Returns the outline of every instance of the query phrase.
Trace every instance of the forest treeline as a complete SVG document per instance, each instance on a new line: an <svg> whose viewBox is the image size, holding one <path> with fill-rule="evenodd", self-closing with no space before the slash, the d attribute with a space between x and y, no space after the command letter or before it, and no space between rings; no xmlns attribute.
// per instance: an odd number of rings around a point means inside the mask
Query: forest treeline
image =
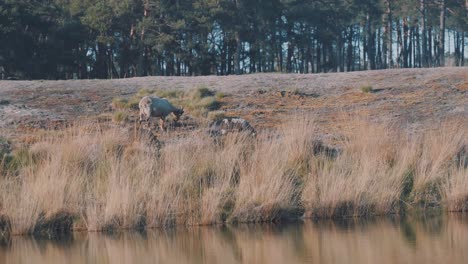
<svg viewBox="0 0 468 264"><path fill-rule="evenodd" d="M462 66L466 63L465 52L468 36L468 0L192 0L0 0L0 70L2 79L9 78L27 79L120 78L154 75L221 75L263 72L283 72L304 73L414 67Z"/></svg>

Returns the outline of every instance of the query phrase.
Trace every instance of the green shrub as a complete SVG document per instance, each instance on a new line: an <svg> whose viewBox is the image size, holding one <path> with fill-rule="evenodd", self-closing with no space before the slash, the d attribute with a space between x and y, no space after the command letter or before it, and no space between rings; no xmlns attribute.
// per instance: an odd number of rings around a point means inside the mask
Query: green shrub
<svg viewBox="0 0 468 264"><path fill-rule="evenodd" d="M118 109L124 109L128 107L128 100L123 98L115 98L112 100L112 104L113 108Z"/></svg>
<svg viewBox="0 0 468 264"><path fill-rule="evenodd" d="M125 109L129 109L138 110L139 108L139 102L141 98L135 96L129 99L121 98L114 98L112 101L112 105L114 109L121 109L121 110Z"/></svg>
<svg viewBox="0 0 468 264"><path fill-rule="evenodd" d="M178 98L183 97L184 94L183 91L171 90L160 90L156 92L155 91L155 95L159 96L157 97L168 98Z"/></svg>
<svg viewBox="0 0 468 264"><path fill-rule="evenodd" d="M7 142L9 141L4 138L0 136L0 144L4 144L9 143Z"/></svg>
<svg viewBox="0 0 468 264"><path fill-rule="evenodd" d="M362 86L361 89L362 92L367 93L372 93L373 91L373 87L369 85L365 85L367 86Z"/></svg>
<svg viewBox="0 0 468 264"><path fill-rule="evenodd" d="M218 111L214 111L208 112L207 117L210 120L217 120L221 119L226 118L226 116L225 111L219 110Z"/></svg>
<svg viewBox="0 0 468 264"><path fill-rule="evenodd" d="M203 108L208 110L211 111L219 109L220 105L220 102L216 100L216 98L212 96L208 97L205 97L196 103L196 107L199 108Z"/></svg>
<svg viewBox="0 0 468 264"><path fill-rule="evenodd" d="M9 160L11 157L11 156L7 154L10 152L10 146L9 142L5 139L1 137L0 138L0 175L3 170L5 166L9 161Z"/></svg>
<svg viewBox="0 0 468 264"><path fill-rule="evenodd" d="M154 90L146 89L148 88L142 88L144 89L140 89L134 97L139 97L140 99L145 96L148 96L154 93Z"/></svg>
<svg viewBox="0 0 468 264"><path fill-rule="evenodd" d="M221 92L217 92L216 95L216 99L221 99L225 97L226 96L225 93Z"/></svg>
<svg viewBox="0 0 468 264"><path fill-rule="evenodd" d="M297 88L291 88L287 90L289 93L289 94L294 95L298 95L300 94L300 90Z"/></svg>
<svg viewBox="0 0 468 264"><path fill-rule="evenodd" d="M190 94L192 96L190 96L192 100L199 100L203 98L208 97L215 95L215 92L211 90L206 87L200 87L191 91Z"/></svg>
<svg viewBox="0 0 468 264"><path fill-rule="evenodd" d="M115 112L113 117L113 121L118 123L127 122L129 120L129 116L127 112L123 111L119 111Z"/></svg>
<svg viewBox="0 0 468 264"><path fill-rule="evenodd" d="M20 169L36 163L41 159L41 155L39 153L33 154L26 148L21 148L16 150L12 153L3 155L0 160L0 171L3 170L11 173L15 173Z"/></svg>
<svg viewBox="0 0 468 264"><path fill-rule="evenodd" d="M127 103L126 108L132 109L134 110L138 110L139 108L139 101L142 99L137 97L132 97Z"/></svg>
<svg viewBox="0 0 468 264"><path fill-rule="evenodd" d="M180 91L176 92L177 97L170 101L175 105L184 107L190 110L190 114L194 116L202 116L206 117L210 111L218 110L221 106L221 102L217 100L225 96L223 93L218 93L205 87L200 87L184 92Z"/></svg>
<svg viewBox="0 0 468 264"><path fill-rule="evenodd" d="M138 110L138 104L142 97L152 94L159 97L169 99L174 106L180 107L184 107L190 110L192 115L197 116L207 116L208 112L218 110L221 106L219 99L226 97L224 93L211 90L205 87L199 87L188 91L178 90L159 90L153 91L146 89L142 89L132 97L130 99L116 98L113 100L112 104L114 108L120 110L133 109ZM113 120L116 122L122 122L128 120L128 113L124 113L121 111L115 113Z"/></svg>

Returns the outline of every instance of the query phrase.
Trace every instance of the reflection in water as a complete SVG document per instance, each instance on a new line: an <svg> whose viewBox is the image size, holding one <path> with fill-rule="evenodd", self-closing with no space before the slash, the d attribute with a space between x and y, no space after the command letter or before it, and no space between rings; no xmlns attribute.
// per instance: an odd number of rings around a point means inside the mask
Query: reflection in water
<svg viewBox="0 0 468 264"><path fill-rule="evenodd" d="M111 234L93 233L75 233L57 240L40 240L27 237L14 237L0 242L0 263L384 263L465 263L468 258L468 217L457 215L448 217L433 217L416 221L385 219L332 222L328 221L298 223L286 225L246 225L223 227L201 227L158 230L149 230L145 232L119 232Z"/></svg>

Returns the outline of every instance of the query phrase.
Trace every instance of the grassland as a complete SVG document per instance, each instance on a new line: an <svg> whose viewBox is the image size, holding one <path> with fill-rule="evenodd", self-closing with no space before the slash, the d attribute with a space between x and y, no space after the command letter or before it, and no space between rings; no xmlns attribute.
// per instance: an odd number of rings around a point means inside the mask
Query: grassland
<svg viewBox="0 0 468 264"><path fill-rule="evenodd" d="M466 211L468 207L468 131L465 112L466 100L466 75L461 75L456 68L448 87L438 85L448 79L428 82L436 87L385 88L386 83L372 82L372 92L364 93L359 88L368 84L356 83L352 91L342 94L333 89L329 91L290 88L245 90L241 88L234 93L224 89L205 88L197 85L189 89L172 89L136 90L121 98L111 93L96 107L114 106L99 113L92 112L72 121L66 109L89 105L62 91L57 91L56 98L61 104L39 96L39 101L57 113L47 116L64 118L63 122L50 119L46 127L35 127L45 109L38 110L36 100L22 108L18 102L24 99L14 97L21 89L0 89L10 103L2 107L3 115L10 117L20 114L29 122L0 123L3 134L0 165L0 228L4 234L39 234L75 230L100 231L128 228L147 228L177 225L199 225L247 222L278 221L303 217L322 218L352 217L405 213L415 211ZM167 132L149 132L134 125L137 114L130 102L145 94L157 94L189 109L187 116ZM252 122L261 131L255 139L239 133L216 141L205 132L206 120L217 115L241 116ZM431 95L445 92L444 101L419 95ZM204 100L219 102L216 108L205 107ZM339 105L349 104L357 111L344 111ZM33 110L37 118L31 117L20 110ZM385 110L388 104L396 104L395 108ZM430 106L427 102L438 102L444 104ZM19 110L8 115L12 107ZM374 115L376 110L381 111L379 116Z"/></svg>
<svg viewBox="0 0 468 264"><path fill-rule="evenodd" d="M103 131L97 124L77 125L66 130L61 136L47 137L24 150L17 151L7 166L12 165L0 180L0 205L4 226L12 234L40 233L52 230L79 230L98 231L127 228L159 227L173 225L192 225L239 222L277 221L305 216L322 218L345 217L402 213L410 209L440 209L452 211L467 211L468 204L467 130L459 123L444 124L441 128L418 135L410 136L386 126L357 121L345 126L345 136L336 155L323 150L316 136L316 124L305 117L291 121L276 131L262 134L256 139L243 135L231 135L217 143L200 131L193 131L186 136L160 146L149 141L146 133L115 128Z"/></svg>

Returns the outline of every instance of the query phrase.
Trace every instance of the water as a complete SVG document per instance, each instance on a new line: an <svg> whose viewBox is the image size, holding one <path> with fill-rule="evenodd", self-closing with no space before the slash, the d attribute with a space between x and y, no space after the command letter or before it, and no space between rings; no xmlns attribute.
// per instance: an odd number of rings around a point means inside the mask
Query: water
<svg viewBox="0 0 468 264"><path fill-rule="evenodd" d="M284 225L244 225L221 227L202 227L169 229L163 230L159 229L142 232L117 232L113 234L91 233L76 233L57 239L34 239L30 237L14 237L8 240L3 240L0 245L0 263L382 263L468 263L468 216L453 215L440 217L429 217L418 220L382 219L334 222L330 221L314 222L310 221Z"/></svg>

